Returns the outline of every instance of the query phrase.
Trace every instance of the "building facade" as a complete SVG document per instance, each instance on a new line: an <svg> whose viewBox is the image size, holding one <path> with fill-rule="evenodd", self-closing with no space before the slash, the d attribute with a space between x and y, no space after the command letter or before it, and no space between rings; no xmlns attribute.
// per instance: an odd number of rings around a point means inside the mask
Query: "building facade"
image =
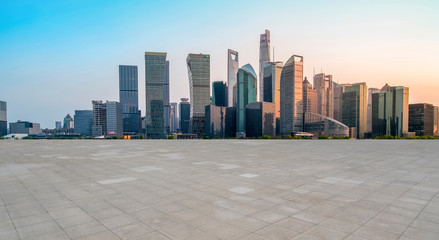
<svg viewBox="0 0 439 240"><path fill-rule="evenodd" d="M120 103L115 101L107 101L106 104L106 136L115 136L119 137L123 136L123 119L122 108Z"/></svg>
<svg viewBox="0 0 439 240"><path fill-rule="evenodd" d="M237 74L237 96L236 115L237 119L236 121L237 125L236 130L236 137L241 138L246 138L245 130L246 132L246 119L245 108L248 103L256 102L257 94L257 79L256 74L253 68L249 63L240 68Z"/></svg>
<svg viewBox="0 0 439 240"><path fill-rule="evenodd" d="M179 126L180 132L184 134L188 134L189 133L190 117L190 106L189 99L187 98L181 98L181 101L179 107L179 118L180 122Z"/></svg>
<svg viewBox="0 0 439 240"><path fill-rule="evenodd" d="M246 105L246 137L253 138L264 136L264 135L272 137L276 137L276 123L275 110L276 112L275 104L270 102L254 102Z"/></svg>
<svg viewBox="0 0 439 240"><path fill-rule="evenodd" d="M313 113L317 113L317 92L315 88L314 90L312 84L308 81L306 77L305 78L303 82L303 109L304 113L308 112Z"/></svg>
<svg viewBox="0 0 439 240"><path fill-rule="evenodd" d="M188 74L189 78L190 96L190 123L189 127L191 133L196 134L198 138L202 138L204 134L205 110L205 106L210 105L210 55L206 54L189 54L186 60L187 64Z"/></svg>
<svg viewBox="0 0 439 240"><path fill-rule="evenodd" d="M7 103L4 101L0 101L0 136L3 136L7 135Z"/></svg>
<svg viewBox="0 0 439 240"><path fill-rule="evenodd" d="M178 104L175 102L171 102L170 105L170 132L173 133L177 133L179 128L178 110Z"/></svg>
<svg viewBox="0 0 439 240"><path fill-rule="evenodd" d="M332 118L327 117L319 114L310 112L306 112L304 115L304 131L313 134L315 139L322 135L332 137L345 137L349 136L349 127L342 123Z"/></svg>
<svg viewBox="0 0 439 240"><path fill-rule="evenodd" d="M227 107L228 105L228 88L226 84L224 82L220 81L216 81L212 83L212 104L216 106L220 106Z"/></svg>
<svg viewBox="0 0 439 240"><path fill-rule="evenodd" d="M125 135L136 136L140 134L140 115L138 105L138 70L137 66L123 65L119 65L119 100L122 108L123 120L123 134Z"/></svg>
<svg viewBox="0 0 439 240"><path fill-rule="evenodd" d="M293 55L285 64L282 70L280 86L280 135L283 136L293 135L294 133L303 131L303 61L303 57L301 56Z"/></svg>
<svg viewBox="0 0 439 240"><path fill-rule="evenodd" d="M263 98L264 90L264 85L262 81L263 78L264 80L264 72L265 64L269 62L270 62L270 31L265 29L265 33L260 35L260 42L259 63L259 80L260 78L259 87L259 101L262 101L264 97Z"/></svg>
<svg viewBox="0 0 439 240"><path fill-rule="evenodd" d="M171 111L170 106L170 90L169 86L170 80L170 76L169 61L166 61L165 75L164 92L164 105L163 109L164 113L164 125L166 133L168 136L170 133L170 127L171 123L170 112Z"/></svg>
<svg viewBox="0 0 439 240"><path fill-rule="evenodd" d="M350 133L350 138L356 138L363 139L365 135L367 128L367 88L366 83L361 83L351 84L350 86L346 86L343 94L342 95L342 111L341 122L347 126L351 128Z"/></svg>
<svg viewBox="0 0 439 240"><path fill-rule="evenodd" d="M205 136L209 137L210 138L216 138L214 137L224 138L225 136L225 132L226 110L227 107L222 106L208 105L205 108Z"/></svg>
<svg viewBox="0 0 439 240"><path fill-rule="evenodd" d="M19 120L18 122L12 123L9 124L10 128L10 133L13 134L21 134L36 135L41 133L40 123L34 123L26 121L21 121Z"/></svg>
<svg viewBox="0 0 439 240"><path fill-rule="evenodd" d="M342 97L346 86L350 86L350 84L338 84L334 82L333 83L334 89L333 93L334 97L333 104L333 118L338 121L341 121L342 113Z"/></svg>
<svg viewBox="0 0 439 240"><path fill-rule="evenodd" d="M238 52L230 49L228 49L228 64L227 73L228 79L227 77L228 95L228 107L232 107L236 105L236 89L235 87L237 83L237 73L239 69L239 61Z"/></svg>
<svg viewBox="0 0 439 240"><path fill-rule="evenodd" d="M106 117L106 105L103 101L99 100L94 100L92 101L93 111L93 116L92 135L93 137L97 137L104 136L106 132L106 122L107 124Z"/></svg>
<svg viewBox="0 0 439 240"><path fill-rule="evenodd" d="M317 94L317 114L318 114L329 117L329 118L333 118L333 103L334 99L333 90L333 86L332 75L326 75L325 73L322 73L315 75L313 81L314 89L316 90Z"/></svg>
<svg viewBox="0 0 439 240"><path fill-rule="evenodd" d="M93 116L93 111L91 110L75 110L74 119L75 120L74 133L76 133L80 134L84 136L92 136Z"/></svg>
<svg viewBox="0 0 439 240"><path fill-rule="evenodd" d="M376 88L368 88L368 92L367 107L367 128L366 132L371 133L372 131L372 94L380 92L380 89Z"/></svg>
<svg viewBox="0 0 439 240"><path fill-rule="evenodd" d="M283 65L283 62L277 61L279 62L269 62L265 64L264 75L263 80L259 80L262 81L264 91L262 101L266 102L270 102L275 104L276 111L275 111L277 120L280 116L280 82Z"/></svg>
<svg viewBox="0 0 439 240"><path fill-rule="evenodd" d="M63 128L67 130L69 129L73 129L74 127L74 119L72 118L70 114L69 115L68 113L64 119Z"/></svg>
<svg viewBox="0 0 439 240"><path fill-rule="evenodd" d="M146 137L154 139L162 139L166 138L166 134L164 114L165 95L164 88L167 76L167 63L166 59L167 53L161 52L145 52L145 79L146 111L145 116L146 124Z"/></svg>
<svg viewBox="0 0 439 240"><path fill-rule="evenodd" d="M415 132L416 136L435 136L435 108L432 104L422 103L417 104L409 104L409 132Z"/></svg>

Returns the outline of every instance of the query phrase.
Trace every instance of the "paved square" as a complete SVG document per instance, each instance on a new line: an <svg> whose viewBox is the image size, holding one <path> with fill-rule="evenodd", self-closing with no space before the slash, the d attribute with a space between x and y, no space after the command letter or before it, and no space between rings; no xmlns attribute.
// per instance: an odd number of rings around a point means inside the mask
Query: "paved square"
<svg viewBox="0 0 439 240"><path fill-rule="evenodd" d="M409 240L420 239L439 239L439 141L381 140L342 140L338 141L310 140L100 140L7 141L1 140L0 148L0 239L81 239L228 239L331 239L362 240L391 239Z"/></svg>

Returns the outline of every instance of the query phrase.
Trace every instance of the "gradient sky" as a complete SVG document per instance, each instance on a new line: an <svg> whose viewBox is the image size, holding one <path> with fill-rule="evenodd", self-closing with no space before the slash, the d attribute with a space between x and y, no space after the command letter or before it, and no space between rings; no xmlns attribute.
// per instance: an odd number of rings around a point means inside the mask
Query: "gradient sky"
<svg viewBox="0 0 439 240"><path fill-rule="evenodd" d="M313 69L334 75L334 81L341 83L367 82L368 87L382 87L385 83L410 87L410 103L428 102L439 106L439 1L406 1L402 0L388 1L293 1L289 0L255 1L150 1L146 0L120 1L103 0L99 1L79 0L47 1L20 0L16 1L3 1L0 7L0 100L8 102L8 121L25 120L41 123L43 128L54 128L55 120L62 120L67 113L74 114L74 109L91 109L91 100L118 100L118 65L137 65L139 70L139 104L143 114L145 109L144 72L144 51L167 51L171 70L171 102L189 96L188 77L185 60L188 53L211 53L211 81L226 80L227 72L227 48L238 50L240 57L240 66L250 63L258 73L259 36L266 29L271 30L271 43L275 48L275 61L285 61L293 54L304 55L305 76L312 80Z"/></svg>

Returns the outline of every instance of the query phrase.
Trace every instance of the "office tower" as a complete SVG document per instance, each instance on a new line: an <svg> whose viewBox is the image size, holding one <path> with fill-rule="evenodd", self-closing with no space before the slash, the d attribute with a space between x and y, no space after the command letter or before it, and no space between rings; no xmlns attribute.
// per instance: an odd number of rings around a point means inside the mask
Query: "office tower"
<svg viewBox="0 0 439 240"><path fill-rule="evenodd" d="M123 136L123 119L122 108L120 103L115 101L107 101L106 104L106 131L107 129L106 135L111 136L116 136L120 137Z"/></svg>
<svg viewBox="0 0 439 240"><path fill-rule="evenodd" d="M398 137L402 137L408 133L408 114L409 110L408 106L409 94L409 87L397 86L392 87L386 84L379 93L372 94L372 136L374 137L384 135L390 135Z"/></svg>
<svg viewBox="0 0 439 240"><path fill-rule="evenodd" d="M123 134L126 135L135 136L140 134L140 129L138 101L138 70L137 66L123 65L119 65L119 98L122 109L123 119Z"/></svg>
<svg viewBox="0 0 439 240"><path fill-rule="evenodd" d="M266 135L271 137L275 137L276 133L276 129L275 112L276 111L275 104L270 102L254 102L246 105L246 137L255 138L260 137Z"/></svg>
<svg viewBox="0 0 439 240"><path fill-rule="evenodd" d="M179 108L179 117L180 123L179 125L181 133L185 134L189 133L190 117L190 113L191 105L188 98L181 98L181 100Z"/></svg>
<svg viewBox="0 0 439 240"><path fill-rule="evenodd" d="M172 102L171 104L170 102L170 132L173 133L177 133L177 132L179 128L178 109L178 105L176 102Z"/></svg>
<svg viewBox="0 0 439 240"><path fill-rule="evenodd" d="M416 136L434 136L435 132L434 133L435 115L435 108L432 104L422 103L417 104L409 104L409 132L415 132Z"/></svg>
<svg viewBox="0 0 439 240"><path fill-rule="evenodd" d="M237 127L236 120L237 120L236 113L236 107L228 107L226 108L225 125L225 137L228 138L232 138L236 137L236 125Z"/></svg>
<svg viewBox="0 0 439 240"><path fill-rule="evenodd" d="M205 110L205 106L210 105L210 55L206 54L189 54L186 60L187 64L188 74L189 78L190 96L190 123L189 127L190 129L190 133L196 134L198 138L203 137L204 132Z"/></svg>
<svg viewBox="0 0 439 240"><path fill-rule="evenodd" d="M226 107L222 106L208 105L205 108L205 136L207 136L210 138L218 137L223 138L225 137L225 123L226 111Z"/></svg>
<svg viewBox="0 0 439 240"><path fill-rule="evenodd" d="M341 107L342 101L342 96L347 86L351 86L351 84L338 84L334 82L333 83L334 87L333 96L334 94L333 107L333 118L338 121L341 121L342 113L342 105Z"/></svg>
<svg viewBox="0 0 439 240"><path fill-rule="evenodd" d="M60 121L56 121L55 124L55 129L58 130L62 129L62 122Z"/></svg>
<svg viewBox="0 0 439 240"><path fill-rule="evenodd" d="M166 138L166 133L164 115L164 105L166 101L164 98L164 87L167 80L167 68L166 53L158 52L145 52L145 76L146 98L146 111L145 115L146 119L146 134L147 138L158 139L162 139Z"/></svg>
<svg viewBox="0 0 439 240"><path fill-rule="evenodd" d="M380 89L376 88L369 88L368 91L367 108L367 132L370 133L372 132L372 94L380 92Z"/></svg>
<svg viewBox="0 0 439 240"><path fill-rule="evenodd" d="M70 114L66 114L68 115L64 118L64 122L63 127L65 129L73 129L74 127L74 121Z"/></svg>
<svg viewBox="0 0 439 240"><path fill-rule="evenodd" d="M270 62L270 31L265 29L265 33L260 35L260 43L259 64L259 77L260 81L259 86L259 101L261 101L265 98L263 96L264 94L264 86L263 82L264 76L264 72L265 64L269 62Z"/></svg>
<svg viewBox="0 0 439 240"><path fill-rule="evenodd" d="M333 88L332 75L325 75L325 73L322 73L315 75L313 81L314 89L316 90L317 94L317 113L323 116L327 116L328 117L333 118L333 102L334 98L333 93Z"/></svg>
<svg viewBox="0 0 439 240"><path fill-rule="evenodd" d="M262 81L264 91L262 101L267 102L271 102L275 104L276 112L276 118L280 118L280 82L283 65L283 62L277 61L279 62L269 62L265 64L264 72L264 76Z"/></svg>
<svg viewBox="0 0 439 240"><path fill-rule="evenodd" d="M3 136L7 135L7 103L4 101L0 101L0 136Z"/></svg>
<svg viewBox="0 0 439 240"><path fill-rule="evenodd" d="M164 92L164 108L163 106L164 112L164 125L167 136L170 132L170 98L169 81L170 77L169 66L169 61L166 61L165 75Z"/></svg>
<svg viewBox="0 0 439 240"><path fill-rule="evenodd" d="M74 124L74 132L80 134L84 136L92 136L93 116L93 111L91 110L75 110L74 119L75 123Z"/></svg>
<svg viewBox="0 0 439 240"><path fill-rule="evenodd" d="M100 100L94 100L92 101L93 109L93 119L92 132L92 136L97 137L105 135L106 131L106 125L107 121L106 120L106 104L104 103Z"/></svg>
<svg viewBox="0 0 439 240"><path fill-rule="evenodd" d="M286 63L283 68L281 75L280 90L280 135L283 136L293 135L295 133L303 131L303 94L303 57L301 56L293 55Z"/></svg>
<svg viewBox="0 0 439 240"><path fill-rule="evenodd" d="M363 139L367 128L367 88L366 83L356 83L349 86L345 86L344 92L342 95L342 101L341 122L350 128L350 137Z"/></svg>
<svg viewBox="0 0 439 240"><path fill-rule="evenodd" d="M245 130L246 132L245 106L250 103L256 102L257 94L257 79L256 74L254 70L250 64L247 64L240 68L237 74L237 97L236 114L237 118L236 123L237 123L236 132L236 137L241 138L246 138Z"/></svg>
<svg viewBox="0 0 439 240"><path fill-rule="evenodd" d="M228 77L227 81L228 89L228 107L232 107L236 105L236 88L234 89L237 83L237 73L239 69L239 63L238 52L230 49L228 49L228 64L227 73Z"/></svg>
<svg viewBox="0 0 439 240"><path fill-rule="evenodd" d="M220 81L216 81L212 83L212 101L213 105L218 106L222 106L227 107L228 105L228 88L226 84L224 82Z"/></svg>
<svg viewBox="0 0 439 240"><path fill-rule="evenodd" d="M314 90L312 84L308 81L306 77L305 78L303 82L303 111L304 113L308 112L313 113L317 113L317 92L315 88Z"/></svg>
<svg viewBox="0 0 439 240"><path fill-rule="evenodd" d="M18 120L17 122L9 124L10 128L10 133L13 134L23 134L36 135L40 133L41 133L40 124L38 123L34 123L27 121L22 121Z"/></svg>

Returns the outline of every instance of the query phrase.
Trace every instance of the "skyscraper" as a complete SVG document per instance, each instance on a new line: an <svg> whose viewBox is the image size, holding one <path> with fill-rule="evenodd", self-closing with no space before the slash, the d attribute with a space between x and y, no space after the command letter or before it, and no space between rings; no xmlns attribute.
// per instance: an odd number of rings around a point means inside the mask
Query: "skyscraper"
<svg viewBox="0 0 439 240"><path fill-rule="evenodd" d="M0 101L0 136L8 135L7 134L7 103L4 101Z"/></svg>
<svg viewBox="0 0 439 240"><path fill-rule="evenodd" d="M165 75L164 92L164 123L166 134L169 134L170 132L170 107L170 95L169 82L170 76L169 65L169 61L166 61Z"/></svg>
<svg viewBox="0 0 439 240"><path fill-rule="evenodd" d="M260 137L266 135L272 137L276 136L275 121L275 104L270 102L254 102L246 105L246 137Z"/></svg>
<svg viewBox="0 0 439 240"><path fill-rule="evenodd" d="M286 63L282 69L280 87L280 136L286 136L291 135L297 132L303 131L303 83L303 57L301 56L293 55Z"/></svg>
<svg viewBox="0 0 439 240"><path fill-rule="evenodd" d="M333 102L334 98L333 93L333 88L332 75L325 75L325 73L322 73L315 75L313 81L314 89L316 89L317 95L317 113L323 116L327 116L328 117L333 118Z"/></svg>
<svg viewBox="0 0 439 240"><path fill-rule="evenodd" d="M434 114L435 108L432 104L422 103L417 104L409 104L409 132L415 132L417 136L434 136L434 130L435 118Z"/></svg>
<svg viewBox="0 0 439 240"><path fill-rule="evenodd" d="M56 121L55 124L55 129L59 130L62 129L62 122L60 121Z"/></svg>
<svg viewBox="0 0 439 240"><path fill-rule="evenodd" d="M368 88L368 92L367 107L367 132L370 133L372 132L372 94L380 92L380 89L376 88Z"/></svg>
<svg viewBox="0 0 439 240"><path fill-rule="evenodd" d="M357 83L345 87L345 91L342 95L342 107L341 122L350 128L350 137L363 139L367 128L367 88L366 83Z"/></svg>
<svg viewBox="0 0 439 240"><path fill-rule="evenodd" d="M178 118L178 104L175 102L171 102L170 105L170 132L173 133L177 133L178 127L179 129Z"/></svg>
<svg viewBox="0 0 439 240"><path fill-rule="evenodd" d="M238 52L230 49L228 49L228 64L227 73L228 77L227 81L228 89L228 107L232 107L236 105L236 94L234 91L234 87L237 83L237 74L239 67L239 63ZM236 87L235 90L236 92Z"/></svg>
<svg viewBox="0 0 439 240"><path fill-rule="evenodd" d="M93 111L91 110L75 110L74 118L75 124L74 128L74 132L80 134L84 136L92 136L93 116Z"/></svg>
<svg viewBox="0 0 439 240"><path fill-rule="evenodd" d="M305 78L303 82L303 111L304 113L308 112L313 113L317 113L317 93L315 88L314 90L312 84L308 81L306 77Z"/></svg>
<svg viewBox="0 0 439 240"><path fill-rule="evenodd" d="M372 94L372 136L390 135L399 137L403 137L404 134L408 133L408 114L409 110L408 106L409 92L409 87L398 86L392 87L386 84L379 93Z"/></svg>
<svg viewBox="0 0 439 240"><path fill-rule="evenodd" d="M245 108L248 103L256 102L257 94L257 79L256 74L253 68L249 63L240 68L237 74L237 107L236 105L237 110L236 114L237 118L236 123L237 124L236 131L236 137L241 138L246 136L245 132L246 130L246 121Z"/></svg>
<svg viewBox="0 0 439 240"><path fill-rule="evenodd" d="M334 82L333 83L334 87L333 96L334 94L333 107L333 115L335 120L340 121L341 121L342 111L342 105L341 107L342 100L342 96L345 90L346 85L347 86L350 86L350 84L338 84Z"/></svg>
<svg viewBox="0 0 439 240"><path fill-rule="evenodd" d="M260 35L260 43L259 64L259 80L260 78L259 87L259 101L262 101L264 98L264 86L263 82L264 76L264 72L265 64L269 62L270 62L270 31L265 29L265 33Z"/></svg>
<svg viewBox="0 0 439 240"><path fill-rule="evenodd" d="M167 54L162 52L145 52L145 66L146 110L145 116L146 118L146 137L154 139L162 139L166 138L164 115L164 108L165 100L164 87L167 76L166 65L167 67L166 58Z"/></svg>
<svg viewBox="0 0 439 240"><path fill-rule="evenodd" d="M116 101L107 101L106 104L106 130L107 130L105 135L112 136L116 136L120 137L123 136L123 119L122 108L120 103Z"/></svg>
<svg viewBox="0 0 439 240"><path fill-rule="evenodd" d="M123 119L123 134L135 136L140 134L139 123L138 95L138 70L137 66L119 65L119 98L122 109Z"/></svg>
<svg viewBox="0 0 439 240"><path fill-rule="evenodd" d="M227 107L228 105L227 101L228 101L228 89L227 85L224 82L220 81L216 81L212 83L212 101L213 105Z"/></svg>
<svg viewBox="0 0 439 240"><path fill-rule="evenodd" d="M264 91L261 101L274 103L276 108L275 113L275 118L280 118L280 82L283 65L283 62L277 61L279 62L269 62L265 64L264 75L263 79L260 79L260 82L262 82Z"/></svg>
<svg viewBox="0 0 439 240"><path fill-rule="evenodd" d="M181 133L185 134L189 133L190 115L191 104L189 103L189 99L187 98L181 98L181 101L179 107L179 118L180 122L179 126Z"/></svg>
<svg viewBox="0 0 439 240"><path fill-rule="evenodd" d="M210 105L210 55L206 54L189 54L186 60L187 64L188 74L189 78L190 96L190 102L191 100L190 109L190 132L197 135L198 138L203 137L204 132L205 110L205 106Z"/></svg>
<svg viewBox="0 0 439 240"><path fill-rule="evenodd" d="M104 103L100 100L94 100L92 101L93 109L93 119L92 132L92 136L97 137L105 135L106 131L106 125L107 121L106 120L106 104Z"/></svg>
<svg viewBox="0 0 439 240"><path fill-rule="evenodd" d="M211 138L217 137L224 138L225 136L225 127L226 107L222 106L208 105L205 108L205 136L207 136Z"/></svg>
<svg viewBox="0 0 439 240"><path fill-rule="evenodd" d="M74 127L74 121L70 114L66 114L68 115L64 118L64 122L63 127L65 129L73 129Z"/></svg>

